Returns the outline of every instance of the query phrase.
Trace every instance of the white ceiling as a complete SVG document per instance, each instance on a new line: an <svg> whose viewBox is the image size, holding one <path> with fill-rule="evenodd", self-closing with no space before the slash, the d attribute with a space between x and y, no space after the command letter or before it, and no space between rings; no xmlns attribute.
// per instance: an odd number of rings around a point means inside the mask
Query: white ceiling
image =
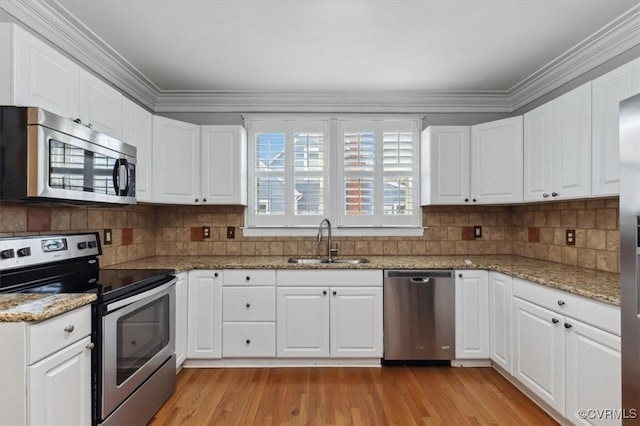
<svg viewBox="0 0 640 426"><path fill-rule="evenodd" d="M62 7L139 71L153 88L162 93L178 92L327 93L344 91L355 92L412 91L507 91L637 4L637 0L466 0L433 1L331 0L57 0L56 9Z"/></svg>

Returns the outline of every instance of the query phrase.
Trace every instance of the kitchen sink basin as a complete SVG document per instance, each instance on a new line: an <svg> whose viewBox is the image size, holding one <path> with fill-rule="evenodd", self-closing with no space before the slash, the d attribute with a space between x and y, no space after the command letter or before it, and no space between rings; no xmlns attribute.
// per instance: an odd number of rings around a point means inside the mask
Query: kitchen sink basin
<svg viewBox="0 0 640 426"><path fill-rule="evenodd" d="M330 262L328 258L302 258L292 257L288 259L288 263L303 264L356 264L369 263L369 260L365 258L344 258L332 259Z"/></svg>

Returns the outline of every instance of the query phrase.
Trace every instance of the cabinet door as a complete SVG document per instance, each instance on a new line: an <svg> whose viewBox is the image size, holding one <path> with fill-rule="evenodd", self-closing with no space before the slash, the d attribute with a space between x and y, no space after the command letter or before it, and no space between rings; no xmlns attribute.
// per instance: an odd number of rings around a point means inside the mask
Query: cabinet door
<svg viewBox="0 0 640 426"><path fill-rule="evenodd" d="M512 375L512 299L513 295L512 284L512 277L499 273L493 272L489 272L489 325L490 347L490 357L492 361Z"/></svg>
<svg viewBox="0 0 640 426"><path fill-rule="evenodd" d="M80 116L82 123L89 126L95 130L102 132L118 139L122 139L122 94L118 91L87 71L80 69Z"/></svg>
<svg viewBox="0 0 640 426"><path fill-rule="evenodd" d="M456 359L489 359L489 317L488 272L483 270L462 270L456 271L455 292L455 307Z"/></svg>
<svg viewBox="0 0 640 426"><path fill-rule="evenodd" d="M16 25L13 25L15 67L13 71L15 98L13 104L25 106L37 106L64 117L75 119L79 117L79 78L80 68L73 61L38 39Z"/></svg>
<svg viewBox="0 0 640 426"><path fill-rule="evenodd" d="M440 204L464 204L469 202L470 194L469 190L470 130L469 126L431 126L423 131L421 142L421 205Z"/></svg>
<svg viewBox="0 0 640 426"><path fill-rule="evenodd" d="M188 319L187 315L188 311L188 274L184 272L176 275L177 279L176 286L176 304L175 337L176 367L179 369L184 362L187 356Z"/></svg>
<svg viewBox="0 0 640 426"><path fill-rule="evenodd" d="M153 127L152 118L152 114L128 99L123 98L123 109L122 120L123 126L122 137L123 141L136 147L137 148L136 161L136 197L137 201L146 202L152 201L151 184L152 186L152 131Z"/></svg>
<svg viewBox="0 0 640 426"><path fill-rule="evenodd" d="M382 337L383 319L382 287L357 288L353 287L331 287L330 315L331 357L336 358L381 358L383 354L383 342Z"/></svg>
<svg viewBox="0 0 640 426"><path fill-rule="evenodd" d="M566 337L566 414L570 421L576 424L584 424L609 425L620 424L620 420L606 419L583 419L577 415L578 410L585 408L607 410L620 410L622 406L621 387L621 342L620 337L578 321L569 318L565 321L572 326L565 331Z"/></svg>
<svg viewBox="0 0 640 426"><path fill-rule="evenodd" d="M222 273L208 270L189 271L188 278L188 325L187 358L212 359L221 359L222 329Z"/></svg>
<svg viewBox="0 0 640 426"><path fill-rule="evenodd" d="M591 84L587 83L558 98L553 101L554 114L553 186L552 196L556 199L581 198L590 195L591 177Z"/></svg>
<svg viewBox="0 0 640 426"><path fill-rule="evenodd" d="M553 103L549 102L529 112L524 115L524 192L523 197L524 201L542 201L550 198L552 185L553 171L551 166L553 162Z"/></svg>
<svg viewBox="0 0 640 426"><path fill-rule="evenodd" d="M470 185L472 201L481 204L522 202L523 198L523 121L522 116L510 118L482 124L471 127L471 181Z"/></svg>
<svg viewBox="0 0 640 426"><path fill-rule="evenodd" d="M328 295L329 289L325 287L288 287L277 289L277 358L301 358L310 357L314 358L329 357L329 316L330 304Z"/></svg>
<svg viewBox="0 0 640 426"><path fill-rule="evenodd" d="M565 409L565 332L563 327L564 317L546 309L514 297L513 301L514 355L513 374L517 379L545 402L564 415Z"/></svg>
<svg viewBox="0 0 640 426"><path fill-rule="evenodd" d="M27 368L28 386L29 392L27 392L28 424L35 425L91 425L91 350L86 347L91 341L88 336Z"/></svg>
<svg viewBox="0 0 640 426"><path fill-rule="evenodd" d="M596 196L611 195L619 195L619 102L640 92L640 57L592 81L592 195Z"/></svg>
<svg viewBox="0 0 640 426"><path fill-rule="evenodd" d="M240 205L247 205L247 140L246 131L240 126L201 126L201 138L202 160L201 164L202 176L202 194L203 202L207 204Z"/></svg>
<svg viewBox="0 0 640 426"><path fill-rule="evenodd" d="M153 201L180 204L195 204L200 202L200 134L199 126L158 116L153 116L153 168L152 172L153 180Z"/></svg>

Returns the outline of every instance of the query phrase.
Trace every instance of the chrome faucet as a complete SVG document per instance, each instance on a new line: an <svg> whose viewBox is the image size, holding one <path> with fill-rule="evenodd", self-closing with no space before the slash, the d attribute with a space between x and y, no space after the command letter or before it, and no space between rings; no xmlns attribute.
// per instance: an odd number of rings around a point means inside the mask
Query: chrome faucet
<svg viewBox="0 0 640 426"><path fill-rule="evenodd" d="M327 260L332 263L333 259L333 253L337 253L337 249L332 249L332 237L331 224L328 218L324 218L320 223L318 230L317 241L320 242L322 241L322 232L323 226L326 222L328 231L327 246Z"/></svg>

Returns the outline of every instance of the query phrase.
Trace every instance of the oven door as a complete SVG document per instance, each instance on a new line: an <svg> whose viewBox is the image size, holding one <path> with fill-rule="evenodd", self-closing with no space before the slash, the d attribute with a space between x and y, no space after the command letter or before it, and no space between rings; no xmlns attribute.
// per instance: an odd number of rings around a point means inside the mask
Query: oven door
<svg viewBox="0 0 640 426"><path fill-rule="evenodd" d="M42 126L29 126L29 168L27 190L27 197L41 197L92 202L131 204L135 203L135 167L136 159L113 149L86 141ZM105 144L109 143L108 137L104 135ZM37 162L30 160L37 158Z"/></svg>
<svg viewBox="0 0 640 426"><path fill-rule="evenodd" d="M102 355L103 359L102 372L102 409L101 413L103 420L153 374L175 351L175 280L137 295L107 304L102 319Z"/></svg>

